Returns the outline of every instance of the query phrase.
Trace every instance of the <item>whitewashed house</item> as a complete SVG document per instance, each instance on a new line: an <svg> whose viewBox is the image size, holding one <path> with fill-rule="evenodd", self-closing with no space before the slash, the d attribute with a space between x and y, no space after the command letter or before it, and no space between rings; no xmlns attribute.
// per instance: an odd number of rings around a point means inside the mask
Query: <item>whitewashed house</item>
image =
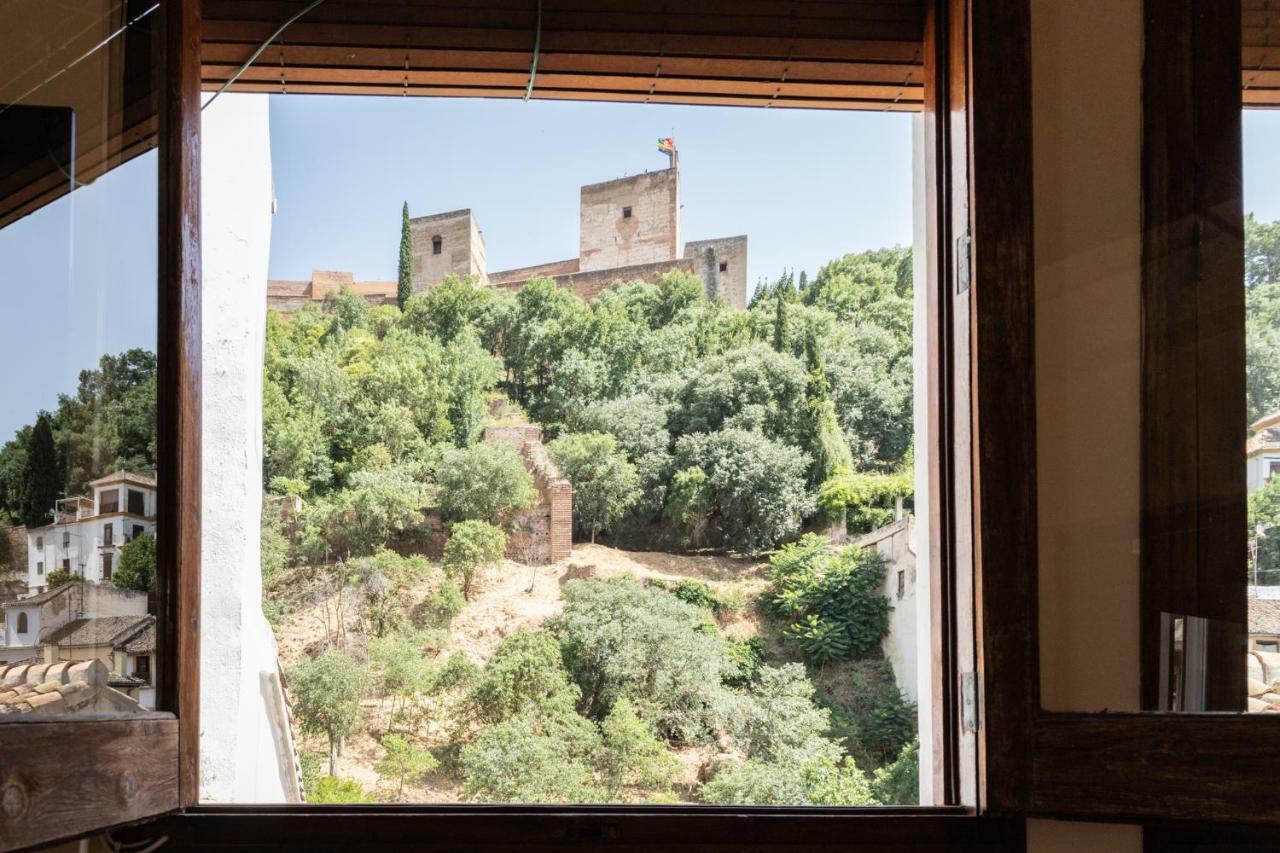
<svg viewBox="0 0 1280 853"><path fill-rule="evenodd" d="M1247 469L1247 493L1252 494L1269 480L1272 475L1280 471L1280 410L1264 416L1253 423L1249 429L1250 433L1246 443Z"/></svg>
<svg viewBox="0 0 1280 853"><path fill-rule="evenodd" d="M28 594L39 594L48 588L47 577L51 572L61 570L94 582L109 581L118 562L121 547L134 538L154 532L156 507L156 482L151 477L120 471L88 483L92 497L78 496L59 500L55 508L53 523L27 530L28 572Z"/></svg>

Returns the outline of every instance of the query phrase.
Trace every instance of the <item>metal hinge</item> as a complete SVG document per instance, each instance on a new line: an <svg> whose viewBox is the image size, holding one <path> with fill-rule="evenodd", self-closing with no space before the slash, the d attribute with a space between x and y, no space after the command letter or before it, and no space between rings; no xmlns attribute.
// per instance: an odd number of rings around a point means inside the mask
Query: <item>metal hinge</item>
<svg viewBox="0 0 1280 853"><path fill-rule="evenodd" d="M980 678L978 672L966 672L961 674L961 695L962 729L966 732L977 732L980 722Z"/></svg>
<svg viewBox="0 0 1280 853"><path fill-rule="evenodd" d="M957 239L956 249L957 277L957 293L964 293L969 289L971 278L971 234L967 231Z"/></svg>

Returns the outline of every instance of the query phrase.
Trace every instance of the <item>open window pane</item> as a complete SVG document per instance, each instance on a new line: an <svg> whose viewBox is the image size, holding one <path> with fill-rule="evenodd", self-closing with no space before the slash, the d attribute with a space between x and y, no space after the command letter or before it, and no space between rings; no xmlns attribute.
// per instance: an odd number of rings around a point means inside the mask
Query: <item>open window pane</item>
<svg viewBox="0 0 1280 853"><path fill-rule="evenodd" d="M918 519L913 420L921 363L913 191L917 125L909 116L613 105L223 95L204 110L206 464L204 572L235 588L205 588L202 750L208 801L592 802L865 805L919 801L918 753L935 749L916 717L930 701L927 565L928 519ZM209 688L230 676L254 687L234 704ZM240 621L260 600L264 617ZM261 521L261 544L243 534Z"/></svg>
<svg viewBox="0 0 1280 853"><path fill-rule="evenodd" d="M0 37L0 237L0 315L5 318L0 357L5 365L0 419L0 722L69 714L79 718L141 713L155 708L155 616L157 249L157 158L152 152L156 127L159 32L158 3L86 3L60 7L23 3L6 9Z"/></svg>

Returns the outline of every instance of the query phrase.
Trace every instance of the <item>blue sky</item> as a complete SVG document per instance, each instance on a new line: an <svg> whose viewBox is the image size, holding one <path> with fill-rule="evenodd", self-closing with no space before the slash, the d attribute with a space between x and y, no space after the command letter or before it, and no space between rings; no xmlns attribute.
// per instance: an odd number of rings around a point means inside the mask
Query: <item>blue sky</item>
<svg viewBox="0 0 1280 853"><path fill-rule="evenodd" d="M305 279L312 268L349 269L362 279L394 278L401 202L408 199L413 215L471 206L485 232L490 270L576 256L578 185L666 166L655 139L674 132L681 151L683 237L694 239L742 233L750 235L749 283L789 266L814 272L821 263L846 252L910 242L910 123L904 115L536 102L300 97L272 97L273 164L279 211L273 222L271 276ZM102 354L155 345L155 156L153 152L0 231L0 285L6 322L0 341L0 362L10 366L0 387L0 441L55 403L58 393L73 391L79 370L95 365ZM1245 207L1265 220L1280 219L1280 112L1245 113Z"/></svg>
<svg viewBox="0 0 1280 853"><path fill-rule="evenodd" d="M271 276L306 279L313 268L352 270L358 279L395 279L402 202L407 200L414 216L470 207L483 230L490 271L577 257L579 186L667 166L667 158L656 150L656 138L674 134L680 151L683 240L743 234L750 236L748 281L777 276L785 266L809 271L846 252L911 242L911 145L909 117L903 114L824 112L539 101L372 98L273 97L271 104L273 170L279 207L273 223Z"/></svg>

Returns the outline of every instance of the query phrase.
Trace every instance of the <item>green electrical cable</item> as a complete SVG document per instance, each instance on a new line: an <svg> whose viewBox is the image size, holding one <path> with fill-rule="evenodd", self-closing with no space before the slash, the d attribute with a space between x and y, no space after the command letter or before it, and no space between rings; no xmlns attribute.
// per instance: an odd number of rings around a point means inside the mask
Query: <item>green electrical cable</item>
<svg viewBox="0 0 1280 853"><path fill-rule="evenodd" d="M202 111L212 104L216 98L229 88L258 58L267 47L290 25L304 15L325 1L323 0L315 0L291 17L272 33L270 37L260 45L250 57L214 94L202 107Z"/></svg>

